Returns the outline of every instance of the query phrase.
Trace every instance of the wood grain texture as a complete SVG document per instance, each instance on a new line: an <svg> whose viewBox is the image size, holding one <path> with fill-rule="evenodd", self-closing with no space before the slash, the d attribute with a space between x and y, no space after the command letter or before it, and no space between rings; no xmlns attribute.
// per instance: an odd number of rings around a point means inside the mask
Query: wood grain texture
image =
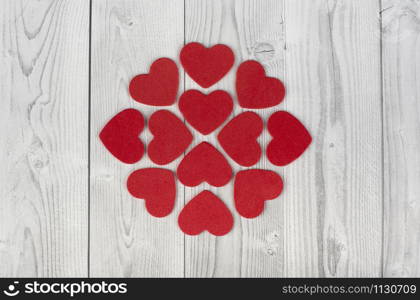
<svg viewBox="0 0 420 300"><path fill-rule="evenodd" d="M185 277L240 277L240 258L241 252L238 233L240 231L239 218L234 215L234 226L232 231L225 236L217 237L205 232L197 236L185 236ZM185 43L196 41L201 43L207 47L219 43L224 43L228 45L235 51L238 40L231 8L233 1L205 1L185 0ZM232 196L233 190L230 184L221 188L216 188L204 183L196 187L185 189L185 204L205 189L211 191L216 195L234 212L234 208ZM221 81L206 90L202 88L186 74L185 81L185 89L197 89L205 93L220 89L227 91L234 97L234 72L231 70ZM197 131L193 131L195 139L192 148L203 141L208 141L223 153L217 142L217 134L221 128L206 136L200 135ZM238 56L235 52L235 65L233 69L236 69ZM233 161L229 160L230 166L236 165Z"/></svg>
<svg viewBox="0 0 420 300"><path fill-rule="evenodd" d="M6 0L0 2L0 97L2 105L0 112L0 161L2 168L0 175L0 277L68 277L87 276L88 228L88 125L89 3L83 0L69 1L20 1Z"/></svg>
<svg viewBox="0 0 420 300"><path fill-rule="evenodd" d="M234 208L233 199L233 181L222 189L211 189L224 200L235 216L235 224L233 229L227 236L214 238L206 233L198 237L186 237L186 277L263 277L278 276L282 275L283 253L279 250L282 246L281 226L283 222L281 198L266 203L267 208L263 215L253 220L249 220L239 217ZM224 43L230 46L235 52L236 60L233 70L223 79L210 90L221 88L231 93L235 103L235 109L232 117L244 111L238 106L234 86L236 68L243 61L249 59L258 59L264 62L270 59L273 54L264 47L279 46L283 37L281 23L283 10L281 1L266 1L259 3L255 1L201 1L187 0L186 5L186 41L198 41L208 46L218 43ZM273 68L266 68L269 75L283 78L282 59L283 52L279 51L278 56L271 61ZM259 110L260 115L265 121L276 108ZM273 167L264 157L254 168L261 168ZM269 135L265 130L259 140L264 147L269 140ZM215 138L220 129L208 138L220 151L224 152L218 144ZM203 185L188 194L188 188L186 195L192 197L207 186ZM229 159L235 173L244 168ZM198 87L190 80L186 80L186 88L194 88Z"/></svg>
<svg viewBox="0 0 420 300"><path fill-rule="evenodd" d="M385 173L384 182L385 192L384 259L383 264L385 277L420 277L420 189L419 185L420 177L420 80L420 3L416 1L399 1L383 0L382 5L382 39L384 114L384 145L385 154L384 167Z"/></svg>
<svg viewBox="0 0 420 300"><path fill-rule="evenodd" d="M129 174L136 169L153 166L148 158L144 157L139 163L132 165L123 164L111 155L103 146L98 137L99 132L109 119L124 108L131 107L138 109L148 118L157 108L137 103L128 95L128 83L136 74L147 73L152 62L159 57L168 57L176 60L184 39L183 15L183 1L136 1L113 1L93 1L92 10L92 58L91 155L91 232L90 247L91 251L90 262L91 276L103 277L182 277L184 268L183 257L183 235L177 225L177 216L183 203L183 188L178 186L178 200L174 211L170 216L163 218L155 218L149 215L145 209L143 200L132 198L126 189L126 180ZM147 144L153 136L146 129L140 137ZM179 159L167 167L174 168Z"/></svg>
<svg viewBox="0 0 420 300"><path fill-rule="evenodd" d="M376 1L202 1L186 0L186 41L198 41L205 44L226 43L236 49L237 60L256 59L263 63L269 75L280 78L285 82L288 93L284 103L275 108L259 111L265 120L275 110L286 109L300 118L314 135L314 143L303 157L286 168L276 168L264 159L257 166L277 170L284 177L285 191L278 199L268 202L264 214L255 220L235 219L235 228L228 236L217 238L206 235L195 238L186 237L186 276L242 276L246 277L343 276L379 276L381 271L382 224L382 159L381 134L380 41L377 35L379 26L378 17L379 7ZM232 209L232 191L227 188L217 192ZM214 88L222 87L234 94L231 75ZM260 140L263 146L271 139L265 131ZM205 187L200 187L186 193L190 198ZM186 88L197 87L187 79ZM236 170L241 169L232 162Z"/></svg>
<svg viewBox="0 0 420 300"><path fill-rule="evenodd" d="M315 186L318 209L318 237L319 243L318 254L319 276L352 277L377 277L381 275L382 229L382 149L380 51L379 2L373 1L321 1L317 11L326 13L320 13L319 60L317 70L319 90L317 96L320 100L319 124L316 133Z"/></svg>

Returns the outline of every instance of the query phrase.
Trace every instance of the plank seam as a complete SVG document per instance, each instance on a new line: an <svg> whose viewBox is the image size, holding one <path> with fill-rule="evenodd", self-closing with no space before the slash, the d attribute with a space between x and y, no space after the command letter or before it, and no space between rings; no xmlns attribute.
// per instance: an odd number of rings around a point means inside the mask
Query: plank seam
<svg viewBox="0 0 420 300"><path fill-rule="evenodd" d="M183 45L187 44L186 43L186 5L185 1L187 0L184 0L183 3ZM185 236L185 232L183 235L183 258L184 256L183 265L183 276L185 279L186 275L186 261ZM186 79L185 81L186 74L185 76L185 71L183 68L183 90L185 93ZM186 199L186 189L184 185L183 190L183 204L185 207ZM185 124L185 119L184 122Z"/></svg>
<svg viewBox="0 0 420 300"><path fill-rule="evenodd" d="M91 183L90 179L91 173L91 55L92 29L92 0L89 0L89 57L88 62L89 60L88 73L89 80L88 89L88 231L87 238L88 236L87 259L87 275L90 279L90 229L91 215L90 211L91 201L91 188L90 183Z"/></svg>
<svg viewBox="0 0 420 300"><path fill-rule="evenodd" d="M382 185L381 190L382 196L381 194L382 200L382 234L381 257L381 268L380 270L382 279L384 276L384 251L385 233L384 235L385 229L385 186L384 188L385 180L385 174L384 170L385 166L384 143L384 87L383 82L384 78L383 67L383 38L382 33L383 35L382 26L382 0L378 0L379 2L379 29L380 51L379 55L380 67L380 82L381 104L381 145L382 167Z"/></svg>

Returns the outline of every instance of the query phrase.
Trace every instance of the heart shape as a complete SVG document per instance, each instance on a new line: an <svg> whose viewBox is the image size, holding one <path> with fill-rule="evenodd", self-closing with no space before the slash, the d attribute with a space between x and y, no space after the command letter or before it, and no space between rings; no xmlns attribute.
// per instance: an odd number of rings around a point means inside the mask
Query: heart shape
<svg viewBox="0 0 420 300"><path fill-rule="evenodd" d="M148 212L155 217L164 217L170 214L174 207L176 194L176 188L174 174L169 170L157 168L146 168L137 170L131 173L127 180L127 188L131 195L137 198L145 199L145 205Z"/></svg>
<svg viewBox="0 0 420 300"><path fill-rule="evenodd" d="M277 105L282 101L285 95L285 88L282 82L276 78L265 76L265 71L262 65L256 61L250 60L241 63L237 71L236 84L236 89L239 103L243 108L258 109L265 108Z"/></svg>
<svg viewBox="0 0 420 300"><path fill-rule="evenodd" d="M224 203L219 198L209 191L204 190L185 205L178 218L178 224L183 232L189 235L197 235L206 230L212 234L218 236L226 235L233 227L233 217L231 213Z"/></svg>
<svg viewBox="0 0 420 300"><path fill-rule="evenodd" d="M196 186L203 182L206 182L211 185L218 187L224 186L230 181L232 174L232 169L222 154L210 144L206 142L202 142L190 151L182 160L177 169L177 174L178 178L184 185L192 187L192 186Z"/></svg>
<svg viewBox="0 0 420 300"><path fill-rule="evenodd" d="M230 114L232 112L233 104L231 97L227 92L221 90L217 90L207 95L197 90L188 90L181 95L179 102L179 108L184 117L187 121L190 124L198 131L204 135L206 135L212 132L222 124Z"/></svg>
<svg viewBox="0 0 420 300"><path fill-rule="evenodd" d="M180 55L180 59L183 66L188 75L202 87L207 88L213 85L225 76L229 71L233 65L234 61L234 55L232 51L228 46L220 44L215 45L209 48L204 47L202 44L194 42L186 45L182 48Z"/></svg>
<svg viewBox="0 0 420 300"><path fill-rule="evenodd" d="M125 109L113 117L104 127L99 134L99 138L110 153L115 157L121 161L128 164L132 164L140 160L144 153L144 146L139 137L144 127L144 119L141 113L134 109Z"/></svg>
<svg viewBox="0 0 420 300"><path fill-rule="evenodd" d="M249 170L245 170L238 172L235 178L234 189L234 193L235 207L240 215L247 218L254 218L260 215L264 208L264 201L276 198L281 194L283 187L283 183L281 177L276 173L272 171L257 169L251 169Z"/></svg>
<svg viewBox="0 0 420 300"><path fill-rule="evenodd" d="M168 164L180 156L187 148L193 140L193 136L183 122L174 114L167 110L160 110L152 114L149 121L149 130L154 136L153 140L149 143L148 150L148 155L153 162L160 165Z"/></svg>
<svg viewBox="0 0 420 300"><path fill-rule="evenodd" d="M172 105L176 100L177 90L178 92L179 79L178 68L174 61L168 58L161 58L153 62L151 66L148 74L143 74L135 76L131 81L129 85L129 92L132 98L138 102L149 105L156 106L165 106Z"/></svg>
<svg viewBox="0 0 420 300"><path fill-rule="evenodd" d="M290 163L299 157L306 149L310 144L312 140L311 136L304 126L299 120L289 113L285 111L279 111L272 114L269 119L267 127L269 132L273 138L267 147L267 156L270 162L278 166L284 166Z"/></svg>
<svg viewBox="0 0 420 300"><path fill-rule="evenodd" d="M245 112L233 118L218 134L218 139L220 144L230 157L242 166L251 166L257 163L261 156L261 148L257 140L263 129L263 122L257 114L253 112Z"/></svg>

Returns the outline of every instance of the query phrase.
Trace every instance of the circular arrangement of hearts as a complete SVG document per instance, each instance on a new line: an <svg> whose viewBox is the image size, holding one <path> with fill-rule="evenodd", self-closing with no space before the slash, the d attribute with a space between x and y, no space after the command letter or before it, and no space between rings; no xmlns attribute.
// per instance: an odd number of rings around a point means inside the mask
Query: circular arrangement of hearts
<svg viewBox="0 0 420 300"><path fill-rule="evenodd" d="M276 111L265 122L255 111L246 111L231 118L217 134L217 141L227 154L239 165L247 168L234 174L231 166L225 156L208 142L201 142L184 156L177 167L176 172L160 167L170 163L182 155L193 141L194 137L190 130L181 119L168 110L162 109L152 113L147 123L153 138L146 147L139 136L144 129L146 121L141 111L134 109L125 109L113 117L100 132L99 137L106 149L122 163L133 164L141 160L146 153L156 167L139 169L131 173L127 180L127 189L132 196L144 200L146 209L152 216L160 218L170 215L175 205L177 180L186 186L193 187L205 182L213 187L221 187L233 182L233 198L235 208L239 215L245 218L256 218L262 214L265 201L280 197L283 187L283 181L279 174L272 170L252 168L261 158L263 152L258 139L265 125L272 138L266 148L265 155L273 165L284 166L292 162L302 155L312 141L311 135L299 120L286 111ZM206 94L198 90L187 90L177 99L179 84L179 71L176 63L168 58L159 58L151 64L149 73L135 76L129 84L129 93L136 102L152 106L172 106L178 101L178 108L185 120L194 130L203 135L208 135L224 124L232 114L235 103L228 91L218 90ZM217 236L225 235L232 229L234 221L232 213L222 200L212 192L204 190L188 202L181 211L178 217L178 225L183 232L189 235L197 235L205 231ZM236 71L236 103L243 108L256 110L275 106L283 101L285 94L284 84L278 79L266 76L264 68L258 61L249 60L241 63ZM208 88L224 77L234 65L234 53L228 46L220 44L207 48L198 43L189 43L183 47L180 53L180 61L187 74L203 88Z"/></svg>

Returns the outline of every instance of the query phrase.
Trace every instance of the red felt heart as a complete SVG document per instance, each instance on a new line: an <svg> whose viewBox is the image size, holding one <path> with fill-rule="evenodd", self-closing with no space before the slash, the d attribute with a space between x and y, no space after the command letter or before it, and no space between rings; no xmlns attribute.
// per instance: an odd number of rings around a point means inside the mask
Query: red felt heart
<svg viewBox="0 0 420 300"><path fill-rule="evenodd" d="M289 164L301 155L311 143L312 139L309 133L301 122L288 112L284 111L279 111L272 114L269 119L267 127L269 132L273 138L267 147L267 156L271 163L278 166L283 166Z"/></svg>
<svg viewBox="0 0 420 300"><path fill-rule="evenodd" d="M235 207L240 215L247 218L254 218L262 213L264 206L264 201L273 199L277 197L281 194L283 187L283 183L281 177L276 173L272 171L257 169L252 169L250 170L245 170L238 172L235 178L234 191Z"/></svg>
<svg viewBox="0 0 420 300"><path fill-rule="evenodd" d="M265 71L262 65L256 61L249 60L242 63L237 70L236 85L236 89L239 103L242 107L247 108L256 109L265 108L277 105L282 101L285 95L285 88L282 82L275 78L265 76Z"/></svg>
<svg viewBox="0 0 420 300"><path fill-rule="evenodd" d="M218 236L226 235L233 227L233 217L231 213L224 203L219 198L209 191L205 190L188 202L181 212L178 219L178 224L183 232L189 235L197 235L206 230L212 234Z"/></svg>
<svg viewBox="0 0 420 300"><path fill-rule="evenodd" d="M218 135L219 142L223 148L230 156L234 160L239 164L243 166L251 166L258 162L261 156L261 148L257 140L263 129L263 122L257 114L252 112L244 112L233 119L222 129Z"/></svg>
<svg viewBox="0 0 420 300"><path fill-rule="evenodd" d="M128 190L133 197L144 199L145 201L145 205L148 212L155 217L164 217L171 213L174 206L176 194L176 188L174 174L169 170L157 168L146 168L137 170L131 173L127 181L127 186Z"/></svg>
<svg viewBox="0 0 420 300"><path fill-rule="evenodd" d="M144 146L139 137L144 127L144 119L141 113L134 109L125 109L113 117L105 126L101 131L99 135L101 141L111 154L121 161L128 164L132 164L140 160L144 153Z"/></svg>
<svg viewBox="0 0 420 300"><path fill-rule="evenodd" d="M188 90L181 95L179 102L179 108L185 118L196 130L205 135L209 134L217 128L224 122L231 112L233 107L233 103L230 95L226 92L221 90L217 90L207 95L204 94L197 90Z"/></svg>
<svg viewBox="0 0 420 300"><path fill-rule="evenodd" d="M149 130L154 136L153 140L149 143L148 150L148 154L151 160L155 163L161 165L167 164L173 161L183 153L193 140L193 136L183 122L174 114L167 110L160 110L152 114L149 121Z"/></svg>
<svg viewBox="0 0 420 300"><path fill-rule="evenodd" d="M226 160L220 152L210 144L206 142L202 142L188 153L183 159L177 169L177 176L182 183L187 186L196 186L203 182L206 182L211 185L218 187L222 186L228 183L232 175L232 169Z"/></svg>
<svg viewBox="0 0 420 300"><path fill-rule="evenodd" d="M233 65L234 61L234 55L231 49L225 45L219 44L213 46L209 48L204 47L202 44L194 42L185 45L181 51L180 58L182 64L188 75L202 87L207 88L216 83L226 75Z"/></svg>
<svg viewBox="0 0 420 300"><path fill-rule="evenodd" d="M129 91L132 98L137 101L144 104L156 106L167 106L175 103L179 82L179 77L177 65L170 58L161 58L155 61L154 61L150 68L149 74L143 74L135 76L131 81L129 85Z"/></svg>

